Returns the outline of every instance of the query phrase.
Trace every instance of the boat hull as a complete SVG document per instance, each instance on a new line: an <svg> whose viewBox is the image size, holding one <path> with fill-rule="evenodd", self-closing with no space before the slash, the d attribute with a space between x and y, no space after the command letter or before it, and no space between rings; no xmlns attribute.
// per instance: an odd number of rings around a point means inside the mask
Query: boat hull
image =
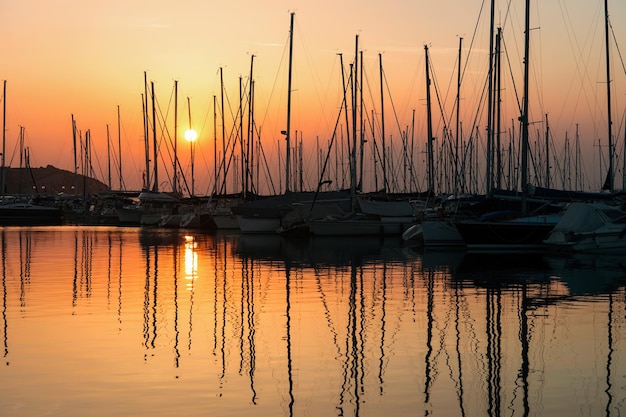
<svg viewBox="0 0 626 417"><path fill-rule="evenodd" d="M422 237L425 247L443 249L449 248L457 249L466 245L464 240L454 223L447 221L432 220L422 221Z"/></svg>
<svg viewBox="0 0 626 417"><path fill-rule="evenodd" d="M0 226L13 226L58 225L62 224L63 218L61 210L56 208L31 205L24 205L11 207L0 206Z"/></svg>
<svg viewBox="0 0 626 417"><path fill-rule="evenodd" d="M461 221L456 223L456 227L464 242L468 250L491 250L495 251L508 250L540 250L544 248L543 242L549 235L555 225L554 223L529 223L508 221L496 222L474 221Z"/></svg>
<svg viewBox="0 0 626 417"><path fill-rule="evenodd" d="M354 219L328 219L314 220L309 222L309 230L313 235L322 236L387 236L394 235L401 236L414 222L413 218L408 217L400 219L382 219L378 220Z"/></svg>

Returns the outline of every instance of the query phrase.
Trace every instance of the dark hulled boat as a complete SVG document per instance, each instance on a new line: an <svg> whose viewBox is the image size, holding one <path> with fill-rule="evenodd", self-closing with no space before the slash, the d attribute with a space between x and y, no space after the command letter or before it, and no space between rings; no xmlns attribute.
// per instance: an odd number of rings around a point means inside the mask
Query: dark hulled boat
<svg viewBox="0 0 626 417"><path fill-rule="evenodd" d="M11 203L9 204L0 205L0 226L25 226L48 225L61 225L63 218L62 211L58 208L38 205L29 203Z"/></svg>

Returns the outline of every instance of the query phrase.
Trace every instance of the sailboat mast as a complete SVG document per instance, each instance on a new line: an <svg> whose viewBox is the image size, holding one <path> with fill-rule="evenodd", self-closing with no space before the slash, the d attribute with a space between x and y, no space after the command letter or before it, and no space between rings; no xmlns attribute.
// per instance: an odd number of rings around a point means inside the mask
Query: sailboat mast
<svg viewBox="0 0 626 417"><path fill-rule="evenodd" d="M190 146L190 151L191 173L191 184L190 197L194 198L195 188L195 178L194 174L195 166L194 168L195 152L195 148L194 144L195 138L195 134L189 138ZM189 127L189 131L192 132L192 122L190 104L190 97L187 97L188 119Z"/></svg>
<svg viewBox="0 0 626 417"><path fill-rule="evenodd" d="M286 130L285 132L286 140L285 175L285 192L290 192L290 149L291 113L292 66L293 52L293 30L295 13L293 11L290 15L289 45L288 83L287 116Z"/></svg>
<svg viewBox="0 0 626 417"><path fill-rule="evenodd" d="M359 192L363 192L363 174L364 166L363 168L364 158L364 146L365 142L364 131L364 124L363 109L364 105L363 90L363 82L360 82L358 90L359 98L359 154L360 152L359 159L359 173L358 188ZM363 80L363 50L359 51L360 57L360 64L359 68L360 74L360 79Z"/></svg>
<svg viewBox="0 0 626 417"><path fill-rule="evenodd" d="M174 150L173 167L173 192L175 196L178 191L178 177L177 173L178 171L177 167L178 163L177 153L177 149L178 117L178 80L174 80L174 142L173 146Z"/></svg>
<svg viewBox="0 0 626 417"><path fill-rule="evenodd" d="M455 182L454 191L455 196L459 191L459 142L460 134L459 136L460 126L460 101L461 79L461 71L462 49L462 44L463 38L459 37L458 61L457 76L457 86L456 109L456 118L455 141L454 169L454 184Z"/></svg>
<svg viewBox="0 0 626 417"><path fill-rule="evenodd" d="M253 157L252 159L254 138L253 123L253 81L254 55L251 55L249 80L248 89L248 106L247 129L245 163L245 187L244 189L246 194L252 191L253 175Z"/></svg>
<svg viewBox="0 0 626 417"><path fill-rule="evenodd" d="M122 162L121 137L120 114L120 107L118 104L117 109L117 116L118 138L118 152L119 174L119 189L123 191L123 187Z"/></svg>
<svg viewBox="0 0 626 417"><path fill-rule="evenodd" d="M426 94L427 98L427 147L428 169L428 191L430 194L434 193L434 167L433 144L432 119L431 104L431 96L430 87L431 81L430 79L428 45L424 45L425 53Z"/></svg>
<svg viewBox="0 0 626 417"><path fill-rule="evenodd" d="M622 186L622 190L626 190L626 156L623 160L623 170ZM624 123L624 143L626 147L626 123ZM626 122L626 109L624 115L625 116L624 119Z"/></svg>
<svg viewBox="0 0 626 417"><path fill-rule="evenodd" d="M7 82L8 81L4 80L3 85L3 97L2 95L3 103L3 109L2 142L2 157L1 161L2 169L2 185L1 183L2 188L1 193L3 197L6 189L6 168L5 164L6 144L6 92Z"/></svg>
<svg viewBox="0 0 626 417"><path fill-rule="evenodd" d="M383 191L387 192L387 175L386 177L387 170L386 163L387 159L386 155L385 132L385 125L384 98L383 77L382 54L379 53L379 63L380 85L381 112L381 125L382 159L383 187Z"/></svg>
<svg viewBox="0 0 626 417"><path fill-rule="evenodd" d="M358 81L358 64L359 60L358 49L358 34L355 37L355 53L354 64L352 67L352 109L353 109L352 116L352 146L350 158L351 161L350 166L351 170L350 174L351 188L351 193L353 197L356 193L356 174L356 153L357 121L357 101L358 93L357 95Z"/></svg>
<svg viewBox="0 0 626 417"><path fill-rule="evenodd" d="M76 194L78 189L78 185L77 183L78 179L78 175L77 171L78 167L77 162L77 144L76 127L76 123L73 114L71 115L72 125L73 148L74 172L74 194Z"/></svg>
<svg viewBox="0 0 626 417"><path fill-rule="evenodd" d="M153 154L154 176L154 184L152 188L154 192L158 192L158 158L157 143L156 120L155 95L154 90L154 82L151 82L151 96L152 106L153 140Z"/></svg>
<svg viewBox="0 0 626 417"><path fill-rule="evenodd" d="M147 74L144 70L144 94L142 100L143 115L144 125L144 136L145 158L145 175L143 187L144 188L148 189L150 185L150 167L149 144L149 130L148 107L148 93L147 78Z"/></svg>
<svg viewBox="0 0 626 417"><path fill-rule="evenodd" d="M214 148L213 146L214 154L214 161L213 165L214 165L213 169L214 173L214 192L217 191L217 179L218 181L217 174L217 110L216 106L217 102L217 98L216 95L213 95L213 118L214 126L213 130Z"/></svg>
<svg viewBox="0 0 626 417"><path fill-rule="evenodd" d="M613 155L612 124L611 106L610 67L610 58L609 35L609 25L608 4L608 0L604 0L605 16L605 38L606 60L606 74L607 96L607 128L609 155L609 159L608 166L609 164L608 179L608 188L610 192L614 192L614 182L613 173L614 169L613 164Z"/></svg>
<svg viewBox="0 0 626 417"><path fill-rule="evenodd" d="M550 163L549 150L550 152L549 145L549 123L548 114L546 114L545 117L546 124L545 139L545 148L546 156L545 160L546 166L546 177L545 181L546 185L546 188L550 188Z"/></svg>
<svg viewBox="0 0 626 417"><path fill-rule="evenodd" d="M493 123L493 106L494 98L493 94L494 88L494 62L495 58L494 53L495 0L491 0L490 25L489 58L488 81L488 87L487 118L487 139L486 176L486 180L485 184L486 188L486 194L491 197L493 185L493 156L494 152Z"/></svg>
<svg viewBox="0 0 626 417"><path fill-rule="evenodd" d="M524 74L523 97L523 105L522 114L520 118L522 131L521 144L521 165L522 209L524 216L527 212L528 180L528 143L529 139L528 134L528 110L529 106L528 102L529 78L529 59L530 27L530 0L526 0L525 5L525 16L524 61Z"/></svg>
<svg viewBox="0 0 626 417"><path fill-rule="evenodd" d="M109 126L107 123L106 127L107 139L107 165L108 187L110 191L112 188L111 163L111 157L110 152L111 154L110 143L111 145L110 136Z"/></svg>
<svg viewBox="0 0 626 417"><path fill-rule="evenodd" d="M501 189L502 160L501 149L501 68L501 55L502 29L499 27L496 34L496 42L494 62L496 70L494 75L495 79L494 86L495 90L494 95L494 118L493 123L495 126L495 132L491 132L495 140L495 143L492 147L492 152L495 152L496 156L496 171L494 175L497 189Z"/></svg>
<svg viewBox="0 0 626 417"><path fill-rule="evenodd" d="M226 178L227 171L226 162L226 157L227 153L225 137L225 121L224 98L224 88L223 73L223 69L221 66L219 70L220 74L220 82L221 104L221 123L222 145L222 149L223 157L222 155L223 175L221 193L225 194L227 189Z"/></svg>

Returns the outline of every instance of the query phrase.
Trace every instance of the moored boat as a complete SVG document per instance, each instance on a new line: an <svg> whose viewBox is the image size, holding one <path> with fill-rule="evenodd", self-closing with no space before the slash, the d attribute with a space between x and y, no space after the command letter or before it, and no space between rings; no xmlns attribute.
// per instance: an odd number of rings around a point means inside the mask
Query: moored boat
<svg viewBox="0 0 626 417"><path fill-rule="evenodd" d="M626 212L622 207L596 202L594 203L573 203L568 206L561 220L554 228L544 242L548 249L565 252L616 253L623 253L626 249Z"/></svg>
<svg viewBox="0 0 626 417"><path fill-rule="evenodd" d="M0 226L22 226L45 225L61 225L63 218L61 209L54 207L43 206L29 203L16 202L7 204L0 205Z"/></svg>

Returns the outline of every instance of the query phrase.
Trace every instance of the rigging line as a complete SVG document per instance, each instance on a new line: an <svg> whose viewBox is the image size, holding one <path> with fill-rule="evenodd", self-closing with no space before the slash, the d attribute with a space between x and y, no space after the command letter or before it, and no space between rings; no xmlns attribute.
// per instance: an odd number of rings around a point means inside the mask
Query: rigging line
<svg viewBox="0 0 626 417"><path fill-rule="evenodd" d="M278 81L279 83L280 68L283 67L284 63L289 47L289 34L286 43L285 41L283 52L281 56L281 59L278 66L278 70L276 71L276 75L267 101L268 103L261 121L260 125L263 126L268 118L270 107L269 103L273 101L274 94L276 93L277 87Z"/></svg>
<svg viewBox="0 0 626 417"><path fill-rule="evenodd" d="M622 64L622 68L625 74L626 74L626 69L619 45L616 38L612 25L609 18L609 25L611 34L612 34L615 45L618 55L620 59L620 63Z"/></svg>
<svg viewBox="0 0 626 417"><path fill-rule="evenodd" d="M518 111L521 115L522 107L521 102L519 97L519 93L517 88L517 84L515 82L515 78L513 74L511 61L510 58L508 51L506 41L505 43L503 35L501 39L504 47L505 56L507 61L508 66L511 79L513 86L514 94L517 102L518 110Z"/></svg>
<svg viewBox="0 0 626 417"><path fill-rule="evenodd" d="M469 59L468 59L473 47L477 34L480 21L480 17L482 15L483 9L485 5L485 0L483 0L483 1L480 7L479 14L478 12L479 18L477 19L476 20L476 24L471 38L470 43L468 48L467 57L465 60L465 64L462 72L461 81L462 82L469 63Z"/></svg>

